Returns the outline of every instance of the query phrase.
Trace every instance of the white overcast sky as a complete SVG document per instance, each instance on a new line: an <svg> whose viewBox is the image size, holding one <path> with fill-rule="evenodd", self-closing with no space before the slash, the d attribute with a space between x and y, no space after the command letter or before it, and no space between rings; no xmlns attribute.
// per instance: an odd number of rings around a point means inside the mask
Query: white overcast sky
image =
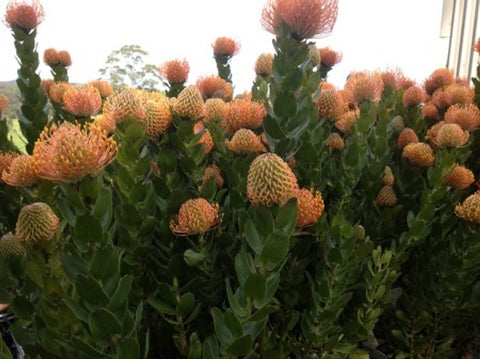
<svg viewBox="0 0 480 359"><path fill-rule="evenodd" d="M254 77L253 66L258 55L263 52L273 52L272 35L261 28L260 21L261 10L266 0L140 0L130 1L108 0L42 0L46 19L38 28L38 51L42 59L45 48L70 51L73 63L69 71L70 81L83 83L99 77L98 69L102 67L109 53L127 44L138 44L149 53L148 62L157 65L167 60L186 57L191 67L189 82L193 84L200 75L216 74L211 45L218 36L229 36L241 42L241 51L232 61L232 71L236 94L250 89ZM351 70L378 69L397 66L408 76L420 82L437 68L445 66L448 40L439 38L443 0L339 0L339 14L332 35L323 39L315 40L319 47L328 46L343 53L343 61L332 70L329 80L341 88L346 77ZM0 81L15 79L17 67L12 36L9 29L2 23L0 27ZM42 65L40 69L42 78L50 78L49 69ZM3 16L7 0L0 0L0 10Z"/></svg>

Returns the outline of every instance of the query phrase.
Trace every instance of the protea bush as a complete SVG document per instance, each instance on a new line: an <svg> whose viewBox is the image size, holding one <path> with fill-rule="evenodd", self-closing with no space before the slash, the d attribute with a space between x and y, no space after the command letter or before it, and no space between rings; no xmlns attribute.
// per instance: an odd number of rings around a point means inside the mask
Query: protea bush
<svg viewBox="0 0 480 359"><path fill-rule="evenodd" d="M234 97L229 60L240 51L238 42L221 36L212 44L219 74L199 77L195 85L187 84L189 67L187 60L171 60L159 68L167 86L166 93L127 88L114 93L108 84L98 80L84 85L69 85L66 70L72 60L51 48L44 55L55 79L41 83L36 72L35 32L44 15L39 2L10 2L5 20L13 32L20 66L18 82L24 101L21 120L28 143L28 154L15 150L6 134L1 136L0 171L0 303L7 303L17 319L11 330L30 358L186 358L193 359L242 358L452 358L471 357L480 343L480 231L480 193L478 185L480 144L480 65L472 88L455 77L449 69L437 69L417 84L397 69L353 72L342 89L328 83L328 71L341 60L341 54L328 48L318 48L310 39L330 34L338 12L337 0L268 0L261 17L264 28L274 34L274 53L258 54L251 92ZM52 103L52 113L46 112L46 98ZM8 358L8 351L0 345L0 356Z"/></svg>

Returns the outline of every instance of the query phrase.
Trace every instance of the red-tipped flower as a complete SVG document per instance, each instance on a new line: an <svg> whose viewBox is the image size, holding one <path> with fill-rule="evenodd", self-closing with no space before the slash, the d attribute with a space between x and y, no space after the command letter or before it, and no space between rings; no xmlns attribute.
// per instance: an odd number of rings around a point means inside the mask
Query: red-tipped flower
<svg viewBox="0 0 480 359"><path fill-rule="evenodd" d="M218 37L212 45L213 51L215 56L223 56L232 57L238 53L241 47L239 43L232 39L227 37Z"/></svg>
<svg viewBox="0 0 480 359"><path fill-rule="evenodd" d="M181 84L187 81L190 69L189 65L186 59L181 60L177 59L168 61L164 62L159 69L160 76L165 79L166 79L169 84Z"/></svg>
<svg viewBox="0 0 480 359"><path fill-rule="evenodd" d="M27 0L21 1L13 0L7 5L5 17L4 21L7 26L11 28L18 28L24 31L24 32L28 32L38 27L38 26L44 19L44 10L41 4L38 0Z"/></svg>
<svg viewBox="0 0 480 359"><path fill-rule="evenodd" d="M323 67L330 68L342 61L343 55L339 52L337 52L327 47L324 48L320 48L319 50L320 56L320 63Z"/></svg>

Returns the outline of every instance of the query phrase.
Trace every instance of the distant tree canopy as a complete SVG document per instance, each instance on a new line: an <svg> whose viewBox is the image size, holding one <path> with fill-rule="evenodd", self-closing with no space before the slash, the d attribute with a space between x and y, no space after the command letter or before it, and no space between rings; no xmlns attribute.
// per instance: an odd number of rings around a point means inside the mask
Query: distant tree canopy
<svg viewBox="0 0 480 359"><path fill-rule="evenodd" d="M144 50L138 45L123 45L120 49L112 51L110 55L108 56L104 67L99 70L101 77L109 82L116 91L125 87L132 87L150 91L159 90L161 86L161 82L157 67L151 64L145 63L144 58L148 56L148 52Z"/></svg>

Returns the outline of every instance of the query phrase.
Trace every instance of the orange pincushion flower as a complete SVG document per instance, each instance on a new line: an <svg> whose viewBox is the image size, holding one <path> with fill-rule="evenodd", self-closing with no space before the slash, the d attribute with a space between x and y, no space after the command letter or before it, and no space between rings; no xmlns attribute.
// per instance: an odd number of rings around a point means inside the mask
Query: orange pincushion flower
<svg viewBox="0 0 480 359"><path fill-rule="evenodd" d="M69 90L73 88L73 87L74 86L69 83L65 82L55 82L50 85L48 92L48 95L51 101L55 103L62 103L64 94Z"/></svg>
<svg viewBox="0 0 480 359"><path fill-rule="evenodd" d="M353 126L357 123L359 115L358 111L349 111L345 113L335 122L335 127L339 130L344 133L350 133Z"/></svg>
<svg viewBox="0 0 480 359"><path fill-rule="evenodd" d="M274 153L266 153L258 156L254 159L249 168L247 179L247 196L252 205L270 207L274 205L282 205L296 194L298 187L297 180L294 174L286 162Z"/></svg>
<svg viewBox="0 0 480 359"><path fill-rule="evenodd" d="M98 115L94 118L93 125L95 126L101 130L105 131L108 134L113 133L115 130L116 126L115 119L110 115L105 113L103 114Z"/></svg>
<svg viewBox="0 0 480 359"><path fill-rule="evenodd" d="M390 69L380 72L379 75L381 76L383 84L384 84L384 88L390 88L394 90L398 89L401 82L404 78L404 76L401 70L397 68L393 68L395 69Z"/></svg>
<svg viewBox="0 0 480 359"><path fill-rule="evenodd" d="M382 79L378 73L362 72L357 72L350 75L345 85L346 95L348 100L358 104L364 101L378 102L380 100L383 90L383 83Z"/></svg>
<svg viewBox="0 0 480 359"><path fill-rule="evenodd" d="M239 99L227 104L228 108L227 114L222 122L222 126L226 131L228 133L233 133L242 128L256 129L262 125L263 119L266 115L266 111L264 106L256 102Z"/></svg>
<svg viewBox="0 0 480 359"><path fill-rule="evenodd" d="M27 187L31 186L36 183L39 179L37 173L36 162L32 156L25 155L21 155L16 157L11 161L9 166L3 170L3 172L1 175L4 182L11 186L22 187Z"/></svg>
<svg viewBox="0 0 480 359"><path fill-rule="evenodd" d="M47 96L49 95L49 91L54 82L52 79L43 79L42 82L42 88L44 92Z"/></svg>
<svg viewBox="0 0 480 359"><path fill-rule="evenodd" d="M423 103L427 100L427 96L423 89L417 86L410 86L404 93L402 97L402 101L405 107L414 107L419 105Z"/></svg>
<svg viewBox="0 0 480 359"><path fill-rule="evenodd" d="M431 95L438 89L454 83L455 79L453 73L450 69L442 68L436 70L425 80L424 84L424 88L428 95Z"/></svg>
<svg viewBox="0 0 480 359"><path fill-rule="evenodd" d="M217 188L219 188L223 187L224 181L219 167L215 165L210 165L205 168L204 175L201 184L202 189L209 181L213 179Z"/></svg>
<svg viewBox="0 0 480 359"><path fill-rule="evenodd" d="M146 115L146 110L144 104L144 102L138 94L138 92L133 89L128 88L122 90L122 91L109 97L105 103L103 109L103 113L112 116L115 120L116 124L128 120L132 120L140 122L144 122Z"/></svg>
<svg viewBox="0 0 480 359"><path fill-rule="evenodd" d="M98 91L102 99L104 99L112 95L113 93L113 89L110 84L105 81L98 79L97 80L91 81L86 85L89 85L95 87Z"/></svg>
<svg viewBox="0 0 480 359"><path fill-rule="evenodd" d="M157 137L165 133L172 123L172 116L170 111L170 107L166 98L167 97L160 97L154 98L152 97L145 102L145 107L146 113L145 124L148 137Z"/></svg>
<svg viewBox="0 0 480 359"><path fill-rule="evenodd" d="M342 96L336 91L321 91L317 100L316 104L319 116L322 117L329 119L327 120L335 121L344 114L347 110L347 106L344 101Z"/></svg>
<svg viewBox="0 0 480 359"><path fill-rule="evenodd" d="M238 53L241 47L239 43L232 39L227 37L218 37L212 45L214 55L217 56L223 56L232 57Z"/></svg>
<svg viewBox="0 0 480 359"><path fill-rule="evenodd" d="M455 123L461 126L464 130L471 131L479 127L480 125L480 111L476 105L472 104L465 105L454 105L448 108L447 112L445 113L444 120L447 123Z"/></svg>
<svg viewBox="0 0 480 359"><path fill-rule="evenodd" d="M242 154L257 153L264 152L265 149L259 138L252 130L248 129L240 129L236 131L231 140L225 140L226 147L237 154Z"/></svg>
<svg viewBox="0 0 480 359"><path fill-rule="evenodd" d="M4 20L5 24L11 28L18 28L22 30L27 33L31 30L37 28L40 23L44 20L44 10L41 4L38 0L27 0L21 1L13 0L8 3Z"/></svg>
<svg viewBox="0 0 480 359"><path fill-rule="evenodd" d="M189 86L181 91L174 106L174 110L179 116L183 117L187 117L194 120L198 119L204 116L205 112L204 103L202 95L196 86Z"/></svg>
<svg viewBox="0 0 480 359"><path fill-rule="evenodd" d="M425 135L425 140L429 141L431 145L435 148L438 147L437 138L438 133L440 129L445 123L444 121L440 121L432 126L428 129Z"/></svg>
<svg viewBox="0 0 480 359"><path fill-rule="evenodd" d="M266 77L271 75L272 74L273 64L273 55L269 53L265 53L259 55L255 63L255 67L254 68L257 75Z"/></svg>
<svg viewBox="0 0 480 359"><path fill-rule="evenodd" d="M41 202L37 202L32 204L24 206L20 211L16 224L15 233L17 240L21 242L31 243L51 240L56 233L59 227L59 219L55 213L48 204Z"/></svg>
<svg viewBox="0 0 480 359"><path fill-rule="evenodd" d="M205 116L203 120L204 123L215 122L223 120L227 114L228 108L226 104L222 99L215 98L205 100Z"/></svg>
<svg viewBox="0 0 480 359"><path fill-rule="evenodd" d="M49 48L44 51L44 55L43 59L45 63L45 64L51 67L61 65L65 67L67 67L71 66L72 62L71 57L68 51L57 51L57 50L53 48Z"/></svg>
<svg viewBox="0 0 480 359"><path fill-rule="evenodd" d="M424 119L427 119L438 120L439 118L438 110L436 106L431 102L427 102L423 107L422 110L422 114Z"/></svg>
<svg viewBox="0 0 480 359"><path fill-rule="evenodd" d="M450 106L449 105L447 94L448 93L444 90L447 89L443 87L438 89L433 93L431 97L431 101L437 108L443 110Z"/></svg>
<svg viewBox="0 0 480 359"><path fill-rule="evenodd" d="M421 142L417 143L411 143L406 146L403 150L402 156L408 159L412 163L417 165L421 167L425 167L433 165L435 161L435 157L432 148L428 144Z"/></svg>
<svg viewBox="0 0 480 359"><path fill-rule="evenodd" d="M324 202L322 198L321 192L315 191L313 194L311 190L305 189L300 189L296 192L295 196L297 199L297 216L296 227L302 227L307 226L316 223L320 219L323 213L325 207Z"/></svg>
<svg viewBox="0 0 480 359"><path fill-rule="evenodd" d="M345 143L342 137L337 133L331 133L327 140L327 146L333 150L341 150L345 148Z"/></svg>
<svg viewBox="0 0 480 359"><path fill-rule="evenodd" d="M15 158L19 156L19 154L12 152L6 153L0 152L0 183L2 183L2 174L4 170L8 169L10 165Z"/></svg>
<svg viewBox="0 0 480 359"><path fill-rule="evenodd" d="M176 222L172 219L170 223L170 228L172 232L178 235L188 235L203 234L219 223L220 219L218 214L219 210L218 204L213 205L203 198L198 198L196 199L191 199L182 204L178 213Z"/></svg>
<svg viewBox="0 0 480 359"><path fill-rule="evenodd" d="M212 75L207 77L202 77L198 79L196 85L201 94L205 100L211 98L220 98L224 100L231 100L233 95L233 89L231 84L220 77Z"/></svg>
<svg viewBox="0 0 480 359"><path fill-rule="evenodd" d="M469 139L469 132L461 128L458 124L452 123L443 123L443 125L439 128L434 141L439 147L457 147L465 145Z"/></svg>
<svg viewBox="0 0 480 359"><path fill-rule="evenodd" d="M198 144L204 144L205 146L204 152L205 154L206 155L212 151L214 145L213 140L213 139L208 129L205 129L202 123L203 122L198 122L194 125L193 130L194 134L197 134L203 131L203 133L198 142Z"/></svg>
<svg viewBox="0 0 480 359"><path fill-rule="evenodd" d="M419 139L417 135L412 128L405 128L401 132L397 141L397 147L402 149L403 148L409 144L414 143L418 143Z"/></svg>
<svg viewBox="0 0 480 359"><path fill-rule="evenodd" d="M382 184L390 186L393 186L394 184L395 178L390 167L388 166L386 166L384 170L384 175L382 179Z"/></svg>
<svg viewBox="0 0 480 359"><path fill-rule="evenodd" d="M0 94L0 114L9 106L10 102L9 98L5 95L4 94Z"/></svg>
<svg viewBox="0 0 480 359"><path fill-rule="evenodd" d="M63 95L63 105L64 109L75 116L82 117L86 117L93 116L98 113L101 108L102 104L102 99L99 92L95 87L87 85L87 86L76 87L72 87L67 90Z"/></svg>
<svg viewBox="0 0 480 359"><path fill-rule="evenodd" d="M117 152L117 143L111 138L107 137L106 133L94 125L89 124L82 126L65 122L59 125L54 124L49 128L45 128L35 144L33 152L33 156L36 166L38 176L47 180L70 183L77 182L89 175L95 175L101 171L114 160Z"/></svg>
<svg viewBox="0 0 480 359"><path fill-rule="evenodd" d="M462 190L467 188L476 181L473 172L469 169L463 166L459 165L455 165L453 169L443 178L443 183L446 185L451 187L455 189Z"/></svg>
<svg viewBox="0 0 480 359"><path fill-rule="evenodd" d="M455 212L456 216L462 219L473 222L480 223L480 191L477 192L467 197L462 204L458 204L455 208Z"/></svg>
<svg viewBox="0 0 480 359"><path fill-rule="evenodd" d="M320 62L323 67L330 68L337 64L341 62L343 55L339 52L337 52L333 50L328 47L324 47L319 49L320 57Z"/></svg>
<svg viewBox="0 0 480 359"><path fill-rule="evenodd" d="M263 9L262 14L262 24L265 30L276 35L280 35L280 29L282 24L286 24L292 32L292 36L299 40L313 38L318 38L328 36L331 32L335 23L338 12L338 7L337 0L269 0Z"/></svg>
<svg viewBox="0 0 480 359"><path fill-rule="evenodd" d="M169 84L181 84L187 81L190 69L189 65L186 59L181 60L177 59L168 61L162 64L159 70L160 76L168 81Z"/></svg>
<svg viewBox="0 0 480 359"><path fill-rule="evenodd" d="M445 97L447 102L449 106L458 104L459 105L463 105L472 104L474 99L474 93L473 89L461 84L454 83L450 85L445 88Z"/></svg>
<svg viewBox="0 0 480 359"><path fill-rule="evenodd" d="M71 57L69 52L64 50L62 50L58 52L58 60L60 64L66 67L67 67L71 66L72 62Z"/></svg>
<svg viewBox="0 0 480 359"><path fill-rule="evenodd" d="M379 192L375 200L375 203L380 207L394 207L397 203L397 197L392 186L388 185L384 185Z"/></svg>
<svg viewBox="0 0 480 359"><path fill-rule="evenodd" d="M4 258L15 257L23 255L25 251L23 244L19 242L15 235L10 232L4 235L0 238L0 258Z"/></svg>

